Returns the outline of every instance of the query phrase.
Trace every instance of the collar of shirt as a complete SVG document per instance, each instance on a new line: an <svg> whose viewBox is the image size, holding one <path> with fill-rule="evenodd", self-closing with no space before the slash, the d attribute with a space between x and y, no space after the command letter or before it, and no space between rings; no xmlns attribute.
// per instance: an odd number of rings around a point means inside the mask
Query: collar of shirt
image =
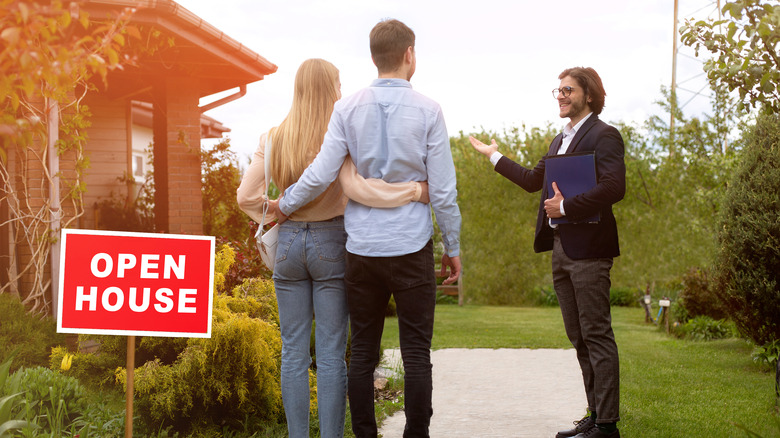
<svg viewBox="0 0 780 438"><path fill-rule="evenodd" d="M574 126L572 127L570 122L565 125L563 132L563 137L561 147L559 148L558 155L566 153L570 144L577 132L581 127L584 123L593 113L592 112L587 115Z"/></svg>
<svg viewBox="0 0 780 438"><path fill-rule="evenodd" d="M372 87L399 87L412 88L411 83L406 80L398 78L376 78L371 84Z"/></svg>

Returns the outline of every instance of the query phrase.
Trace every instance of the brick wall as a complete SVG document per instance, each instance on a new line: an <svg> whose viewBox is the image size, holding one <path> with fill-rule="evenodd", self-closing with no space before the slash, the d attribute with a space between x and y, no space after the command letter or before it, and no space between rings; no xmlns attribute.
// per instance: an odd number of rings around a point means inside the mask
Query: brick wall
<svg viewBox="0 0 780 438"><path fill-rule="evenodd" d="M156 197L155 202L155 213L158 230L171 233L184 234L203 234L200 158L200 137L199 84L197 79L185 78L166 78L155 88L154 115L154 160ZM167 168L167 172L159 171Z"/></svg>

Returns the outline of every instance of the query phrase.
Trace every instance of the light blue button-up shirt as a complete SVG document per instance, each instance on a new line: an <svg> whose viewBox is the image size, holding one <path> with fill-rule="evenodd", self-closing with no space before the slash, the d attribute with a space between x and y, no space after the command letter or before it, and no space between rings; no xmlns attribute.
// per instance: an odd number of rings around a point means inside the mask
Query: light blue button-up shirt
<svg viewBox="0 0 780 438"><path fill-rule="evenodd" d="M317 197L336 179L341 165L348 154L352 157L359 174L366 178L379 178L389 182L427 181L429 185L430 205L417 202L394 208L372 208L350 200L345 210L345 227L348 234L347 249L351 253L372 257L399 256L416 252L423 248L433 235L431 206L441 230L446 252L451 256L458 256L461 218L457 203L456 178L447 131L440 106L432 100L413 90L407 80L379 78L373 81L371 86L337 102L320 152L295 185L288 188L278 207L288 215Z"/></svg>

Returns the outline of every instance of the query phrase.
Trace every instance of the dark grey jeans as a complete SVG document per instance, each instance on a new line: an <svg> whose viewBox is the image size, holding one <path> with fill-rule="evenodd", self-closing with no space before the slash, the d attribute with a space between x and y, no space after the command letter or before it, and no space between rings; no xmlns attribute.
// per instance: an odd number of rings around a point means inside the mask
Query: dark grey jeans
<svg viewBox="0 0 780 438"><path fill-rule="evenodd" d="M558 234L556 233L552 257L553 282L560 306L567 335L575 349L582 372L589 409L597 413L597 423L611 423L619 421L619 364L618 351L611 325L609 291L611 283L609 274L613 263L613 258L602 258L579 260L572 260L563 251Z"/></svg>

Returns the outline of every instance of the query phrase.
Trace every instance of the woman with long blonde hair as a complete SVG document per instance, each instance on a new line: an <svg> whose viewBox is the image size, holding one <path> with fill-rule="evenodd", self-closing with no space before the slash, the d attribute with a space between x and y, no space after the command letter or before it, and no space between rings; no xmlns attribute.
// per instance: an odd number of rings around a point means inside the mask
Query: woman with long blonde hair
<svg viewBox="0 0 780 438"><path fill-rule="evenodd" d="M312 320L316 317L315 336L318 411L321 437L343 437L347 380L345 357L348 323L348 312L344 282L346 234L344 230L343 214L348 199L374 207L393 207L416 201L427 202L427 184L414 182L390 184L374 179L365 180L358 175L351 161L347 160L342 168L339 180L313 201L295 212L280 227L273 277L277 298L282 339L282 358L281 387L289 437L294 438L309 437L309 368L312 360L309 352ZM289 113L282 123L261 136L260 143L237 192L238 206L257 222L261 222L265 188L265 160L269 158L271 178L282 193L297 180L319 151L336 101L341 98L339 73L334 65L322 59L310 59L303 62L296 75L293 102ZM270 139L270 157L265 157L266 141ZM274 220L266 215L266 222Z"/></svg>

